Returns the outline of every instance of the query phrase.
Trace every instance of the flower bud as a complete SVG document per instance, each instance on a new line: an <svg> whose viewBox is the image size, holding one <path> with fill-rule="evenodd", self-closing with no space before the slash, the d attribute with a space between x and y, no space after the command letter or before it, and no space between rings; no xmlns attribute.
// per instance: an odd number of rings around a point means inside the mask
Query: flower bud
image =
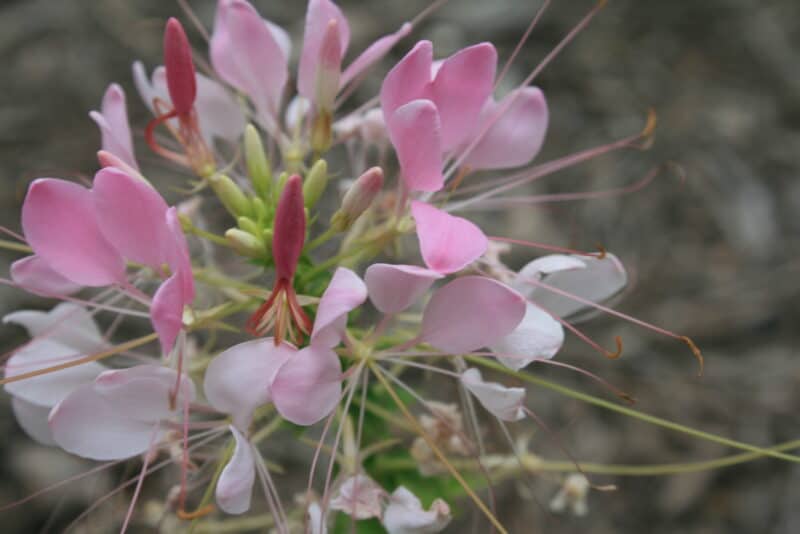
<svg viewBox="0 0 800 534"><path fill-rule="evenodd" d="M316 100L315 104L317 109L329 111L333 109L335 99L338 92L341 72L342 52L340 30L336 19L330 19L320 45L315 84L316 94Z"/></svg>
<svg viewBox="0 0 800 534"><path fill-rule="evenodd" d="M248 217L243 216L237 218L237 223L240 229L253 235L257 237L260 233L260 230L258 226L255 221Z"/></svg>
<svg viewBox="0 0 800 534"><path fill-rule="evenodd" d="M225 175L219 174L213 174L207 179L215 193L228 211L235 217L251 215L252 207L250 202L242 190L230 178Z"/></svg>
<svg viewBox="0 0 800 534"><path fill-rule="evenodd" d="M306 208L312 208L317 202L322 195L327 185L329 176L327 171L328 169L327 162L323 159L319 159L311 168L307 175L303 184L303 195Z"/></svg>
<svg viewBox="0 0 800 534"><path fill-rule="evenodd" d="M250 233L236 228L231 228L224 233L225 237L230 246L238 253L245 256L253 258L261 258L265 256L266 252L265 244Z"/></svg>
<svg viewBox="0 0 800 534"><path fill-rule="evenodd" d="M276 211L274 225L274 234L272 242L272 249L275 265L276 279L292 280L305 242L306 218L303 201L302 178L298 175L293 175L288 179L279 199Z"/></svg>
<svg viewBox="0 0 800 534"><path fill-rule="evenodd" d="M192 112L196 96L196 81L195 70L192 58L192 52L185 32L180 22L174 18L170 18L167 23L164 36L164 61L166 72L168 91L175 111L180 115L186 115Z"/></svg>
<svg viewBox="0 0 800 534"><path fill-rule="evenodd" d="M331 224L336 230L341 231L349 229L353 222L365 211L370 207L381 190L383 183L383 170L379 167L374 167L369 169L356 180L344 196L341 208L331 217Z"/></svg>
<svg viewBox="0 0 800 534"><path fill-rule="evenodd" d="M248 124L245 129L244 138L244 153L249 175L257 194L263 198L268 198L272 191L272 176L270 166L263 145L261 138L256 128L252 124Z"/></svg>

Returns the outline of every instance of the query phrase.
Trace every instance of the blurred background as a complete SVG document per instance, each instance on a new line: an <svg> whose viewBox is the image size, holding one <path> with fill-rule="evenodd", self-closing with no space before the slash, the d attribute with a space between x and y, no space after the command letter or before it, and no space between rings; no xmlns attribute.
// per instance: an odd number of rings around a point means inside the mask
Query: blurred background
<svg viewBox="0 0 800 534"><path fill-rule="evenodd" d="M702 2L611 1L595 20L536 80L548 98L552 122L539 162L631 135L642 128L648 107L656 110L659 122L653 149L603 157L538 182L528 193L601 190L633 183L657 165L671 160L683 166L685 181L664 172L650 187L629 196L505 210L486 216L496 234L591 250L599 242L622 258L634 280L617 309L695 339L706 357L706 375L697 379L695 359L683 344L608 316L584 324L585 331L609 348L615 335L623 336L626 351L620 360L610 362L573 338L558 358L596 373L635 396L642 411L763 447L799 437L800 373L797 303L800 281L800 4L794 0L706 0ZM140 136L148 117L131 83L130 64L137 57L150 66L159 64L163 21L171 14L185 18L176 2L159 0L1 0L0 5L0 224L19 230L19 210L28 182L38 176L91 176L100 137L87 112L97 108L108 82L117 81L124 86L142 160L150 158ZM559 486L547 477L535 483L536 495L521 497L513 483L500 486L500 514L512 532L673 533L800 533L800 466L763 458L736 468L664 477L595 477L596 484L617 484L618 492L590 494L588 517L551 514L546 505ZM531 404L581 460L609 463L646 464L712 459L733 451L583 404L548 391L532 389ZM505 60L541 3L537 0L450 0L397 48L378 70L382 73L420 38L432 39L441 57L467 44L491 39ZM33 444L20 432L4 395L0 404L0 506L85 469L90 465ZM121 476L117 473L94 477L0 515L3 532L57 532ZM589 0L555 0L515 63L502 90L523 78L593 5ZM352 52L413 17L427 1L341 1L353 29ZM298 52L305 2L253 0L260 13L291 31ZM0 312L49 304L2 285L0 289ZM562 369L543 368L540 375L600 396L598 386ZM552 459L564 456L546 435L535 434L533 450ZM25 339L19 329L5 325L0 332L3 353ZM208 28L213 17L214 1L190 2ZM531 251L519 248L506 259L516 268L531 259ZM375 94L381 80L376 71L355 100ZM122 509L107 506L96 512L100 518L122 514ZM88 523L87 531L104 532L100 519ZM18 256L2 251L4 265ZM199 51L206 47L194 31ZM465 531L456 524L448 532Z"/></svg>

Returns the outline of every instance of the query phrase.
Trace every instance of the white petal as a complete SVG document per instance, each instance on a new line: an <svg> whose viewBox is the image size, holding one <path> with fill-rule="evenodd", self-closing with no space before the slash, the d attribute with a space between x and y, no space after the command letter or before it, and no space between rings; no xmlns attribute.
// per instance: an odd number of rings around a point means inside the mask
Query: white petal
<svg viewBox="0 0 800 534"><path fill-rule="evenodd" d="M13 323L25 327L31 337L36 338L41 337L57 342L71 348L80 353L89 354L103 350L107 345L91 314L84 307L68 302L59 304L47 312L31 310L23 310L10 313L3 317L3 323Z"/></svg>
<svg viewBox="0 0 800 534"><path fill-rule="evenodd" d="M385 491L373 480L362 473L348 478L342 483L334 497L330 502L330 509L342 511L357 520L381 516L382 508L382 502Z"/></svg>
<svg viewBox="0 0 800 534"><path fill-rule="evenodd" d="M28 435L38 442L44 445L55 445L48 423L48 418L50 411L50 407L44 407L30 403L17 397L12 397L12 408L15 416L19 424Z"/></svg>
<svg viewBox="0 0 800 534"><path fill-rule="evenodd" d="M229 514L241 514L249 510L251 503L252 491L255 479L255 466L253 454L250 443L237 429L231 425L230 429L235 439L235 450L230 460L223 470L217 483L216 492L216 499L220 509Z"/></svg>
<svg viewBox="0 0 800 534"><path fill-rule="evenodd" d="M540 281L544 275L550 274L561 271L569 270L582 269L587 266L582 257L556 254L541 257L531 261L522 268L515 277L511 285L515 289L528 298L529 298L536 287L533 281Z"/></svg>
<svg viewBox="0 0 800 534"><path fill-rule="evenodd" d="M512 333L491 346L492 351L497 354L497 359L505 366L515 370L521 369L537 359L550 359L559 351L564 341L564 333L562 325L548 313L534 304L528 302L523 320Z"/></svg>
<svg viewBox="0 0 800 534"><path fill-rule="evenodd" d="M400 486L392 494L388 505L384 513L383 524L389 534L431 534L439 532L447 526L451 519L450 509L446 502L440 499L435 500L428 511L423 510L420 500L404 487Z"/></svg>
<svg viewBox="0 0 800 534"><path fill-rule="evenodd" d="M517 387L508 388L498 383L484 381L479 370L474 368L469 368L461 376L462 383L479 401L487 410L500 419L506 421L517 421L525 418L525 412L523 406L525 399L525 389Z"/></svg>

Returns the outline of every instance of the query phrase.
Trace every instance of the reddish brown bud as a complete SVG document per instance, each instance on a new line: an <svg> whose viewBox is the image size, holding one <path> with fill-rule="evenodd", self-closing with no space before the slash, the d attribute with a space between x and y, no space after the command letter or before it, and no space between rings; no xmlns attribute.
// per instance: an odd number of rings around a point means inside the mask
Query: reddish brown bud
<svg viewBox="0 0 800 534"><path fill-rule="evenodd" d="M275 215L274 230L272 245L277 279L289 280L293 278L305 241L306 222L302 186L302 178L298 175L293 175L287 181L278 202Z"/></svg>
<svg viewBox="0 0 800 534"><path fill-rule="evenodd" d="M167 23L164 36L164 60L168 89L174 110L180 115L185 115L192 112L196 96L196 81L195 70L192 58L192 52L185 32L180 22L174 18L170 18Z"/></svg>

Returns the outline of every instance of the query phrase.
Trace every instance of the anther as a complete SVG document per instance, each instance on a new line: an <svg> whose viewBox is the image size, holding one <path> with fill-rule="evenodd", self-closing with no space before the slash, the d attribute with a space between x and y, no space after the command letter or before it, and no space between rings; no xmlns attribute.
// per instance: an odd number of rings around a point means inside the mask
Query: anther
<svg viewBox="0 0 800 534"><path fill-rule="evenodd" d="M688 345L688 346L697 360L698 360L699 366L698 376L702 376L704 369L704 359L702 354L700 350L692 340L687 336L679 336L678 339Z"/></svg>
<svg viewBox="0 0 800 534"><path fill-rule="evenodd" d="M605 351L605 356L610 359L618 359L622 355L623 349L623 345L622 340L620 336L615 336L615 341L617 348L616 352Z"/></svg>

